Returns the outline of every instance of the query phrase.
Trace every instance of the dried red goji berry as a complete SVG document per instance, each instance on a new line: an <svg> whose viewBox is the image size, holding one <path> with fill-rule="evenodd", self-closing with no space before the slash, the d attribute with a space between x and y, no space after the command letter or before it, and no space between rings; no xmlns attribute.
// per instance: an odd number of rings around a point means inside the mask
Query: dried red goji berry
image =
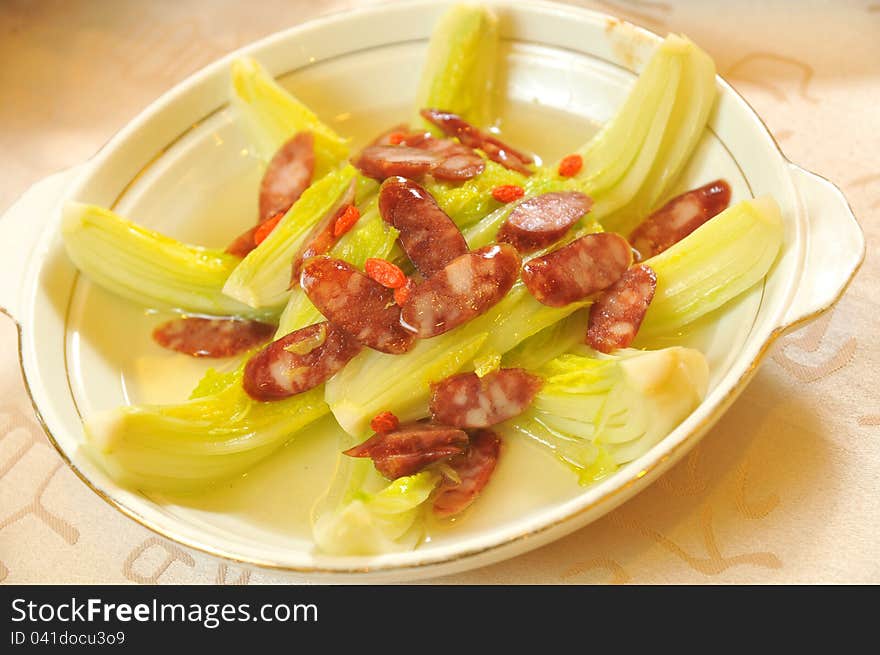
<svg viewBox="0 0 880 655"><path fill-rule="evenodd" d="M402 306L406 301L415 285L412 279L408 278L406 282L403 286L394 289L394 299L397 305Z"/></svg>
<svg viewBox="0 0 880 655"><path fill-rule="evenodd" d="M407 278L401 269L394 264L386 260L378 258L368 258L365 263L365 271L367 275L380 284L385 287L393 289L398 289L406 284Z"/></svg>
<svg viewBox="0 0 880 655"><path fill-rule="evenodd" d="M259 225L254 234L254 242L256 246L263 242L275 228L284 216L286 212L278 212Z"/></svg>
<svg viewBox="0 0 880 655"><path fill-rule="evenodd" d="M360 217L360 213L357 207L353 205L348 205L345 208L336 220L333 229L333 236L337 238L348 232L356 223Z"/></svg>
<svg viewBox="0 0 880 655"><path fill-rule="evenodd" d="M492 191L492 196L498 201L504 203L510 203L524 196L525 190L519 185L508 184L495 187Z"/></svg>
<svg viewBox="0 0 880 655"><path fill-rule="evenodd" d="M583 165L583 160L581 156L576 154L565 156L561 161L558 168L558 175L565 177L571 177L577 174L581 169Z"/></svg>
<svg viewBox="0 0 880 655"><path fill-rule="evenodd" d="M377 433L383 433L395 430L399 427L399 419L391 411L384 411L374 417L370 422L370 426L373 431Z"/></svg>
<svg viewBox="0 0 880 655"><path fill-rule="evenodd" d="M392 132L388 137L388 142L392 145L398 145L402 143L406 140L407 136L404 132Z"/></svg>

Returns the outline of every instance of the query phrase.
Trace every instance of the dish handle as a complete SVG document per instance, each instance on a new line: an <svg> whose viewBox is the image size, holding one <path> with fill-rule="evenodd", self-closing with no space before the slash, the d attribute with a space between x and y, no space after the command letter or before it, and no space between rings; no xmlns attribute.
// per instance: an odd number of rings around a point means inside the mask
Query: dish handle
<svg viewBox="0 0 880 655"><path fill-rule="evenodd" d="M80 171L81 166L76 166L45 178L31 186L0 218L0 309L15 320L19 321L23 287L23 278L34 247L67 188Z"/></svg>
<svg viewBox="0 0 880 655"><path fill-rule="evenodd" d="M863 261L866 247L863 233L846 199L840 189L828 180L790 163L795 185L806 209L809 227L808 247L801 280L795 296L787 311L781 324L784 331L792 330L827 310L840 298Z"/></svg>

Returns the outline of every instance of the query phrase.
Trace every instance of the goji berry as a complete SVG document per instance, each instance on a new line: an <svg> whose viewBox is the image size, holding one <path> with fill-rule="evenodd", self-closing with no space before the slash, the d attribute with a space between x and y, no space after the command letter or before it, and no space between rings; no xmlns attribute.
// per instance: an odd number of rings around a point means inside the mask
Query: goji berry
<svg viewBox="0 0 880 655"><path fill-rule="evenodd" d="M336 220L333 229L333 236L338 238L348 232L356 223L360 217L360 213L357 207L353 205L348 205L345 208Z"/></svg>
<svg viewBox="0 0 880 655"><path fill-rule="evenodd" d="M383 433L393 431L399 427L399 419L391 411L384 411L374 417L370 422L370 426L373 431L377 433Z"/></svg>
<svg viewBox="0 0 880 655"><path fill-rule="evenodd" d="M525 190L519 185L508 184L495 187L492 191L492 196L498 201L504 203L510 203L524 196Z"/></svg>
<svg viewBox="0 0 880 655"><path fill-rule="evenodd" d="M365 263L365 271L367 275L380 284L385 287L393 289L398 289L406 284L407 278L401 269L394 264L386 260L378 258L368 258Z"/></svg>
<svg viewBox="0 0 880 655"><path fill-rule="evenodd" d="M259 225L254 234L254 242L256 246L263 242L275 228L284 216L286 212L278 212Z"/></svg>
<svg viewBox="0 0 880 655"><path fill-rule="evenodd" d="M402 143L406 140L407 136L404 132L393 132L388 136L388 140L391 145L398 145Z"/></svg>
<svg viewBox="0 0 880 655"><path fill-rule="evenodd" d="M577 174L581 169L583 165L583 160L581 156L576 154L565 156L561 161L558 168L558 175L565 177L571 177Z"/></svg>

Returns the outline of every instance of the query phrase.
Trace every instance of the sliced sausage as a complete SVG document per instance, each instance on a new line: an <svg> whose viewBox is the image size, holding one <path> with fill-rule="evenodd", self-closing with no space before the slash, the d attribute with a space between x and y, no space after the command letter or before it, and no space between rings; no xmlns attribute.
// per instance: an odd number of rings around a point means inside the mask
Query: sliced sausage
<svg viewBox="0 0 880 655"><path fill-rule="evenodd" d="M260 225L256 225L241 234L226 248L225 252L241 258L246 257L250 252L256 248L255 235Z"/></svg>
<svg viewBox="0 0 880 655"><path fill-rule="evenodd" d="M570 227L588 212L592 205L592 199L585 194L575 191L547 193L524 200L515 207L499 230L497 237L498 241L510 243L522 254L545 248L563 237Z"/></svg>
<svg viewBox="0 0 880 655"><path fill-rule="evenodd" d="M620 279L602 293L590 309L587 343L594 349L604 353L609 353L616 349L628 347L636 337L639 328L656 290L657 280L655 272L647 265L638 265L627 270Z"/></svg>
<svg viewBox="0 0 880 655"><path fill-rule="evenodd" d="M249 359L245 367L243 379L243 386L248 395L259 401L269 401L285 398L306 391L323 383L340 370L356 355L362 350L362 346L344 332L326 321L297 330L274 341Z"/></svg>
<svg viewBox="0 0 880 655"><path fill-rule="evenodd" d="M305 244L299 254L294 257L292 267L291 288L298 284L301 272L303 261L315 256L327 254L339 238L334 234L334 228L337 220L346 208L354 202L356 193L356 185L354 179L334 205L324 217L320 219L305 240Z"/></svg>
<svg viewBox="0 0 880 655"><path fill-rule="evenodd" d="M631 264L633 255L629 243L622 237L613 233L597 233L584 236L546 255L532 259L523 266L522 279L533 296L542 304L559 307L581 300L592 294L605 289L619 279Z"/></svg>
<svg viewBox="0 0 880 655"><path fill-rule="evenodd" d="M514 248L507 244L494 244L460 256L430 278L413 289L401 309L401 323L420 338L430 338L444 333L485 312L502 299L516 281L520 260Z"/></svg>
<svg viewBox="0 0 880 655"><path fill-rule="evenodd" d="M365 176L380 180L393 176L400 176L408 178L419 178L427 174L431 169L442 161L442 155L414 147L402 145L378 145L365 148L353 163Z"/></svg>
<svg viewBox="0 0 880 655"><path fill-rule="evenodd" d="M456 114L435 109L422 109L420 113L427 120L438 127L449 136L458 138L461 143L466 146L483 150L490 159L504 166L509 169L517 171L525 175L531 175L532 171L526 166L534 161L531 157L514 149L493 136L480 130L467 122Z"/></svg>
<svg viewBox="0 0 880 655"><path fill-rule="evenodd" d="M485 161L473 149L451 140L439 140L433 139L422 146L441 155L442 159L431 169L431 175L437 179L455 182L467 180L477 176L485 170Z"/></svg>
<svg viewBox="0 0 880 655"><path fill-rule="evenodd" d="M481 429L472 433L468 449L463 453L448 460L447 464L458 477L457 481L446 476L438 487L434 498L433 507L435 515L442 517L448 517L459 513L471 505L488 483L495 469L500 454L501 440L495 432L487 429Z"/></svg>
<svg viewBox="0 0 880 655"><path fill-rule="evenodd" d="M261 182L259 200L259 222L266 220L277 212L286 212L307 188L311 183L314 170L314 138L312 132L299 132L282 146L275 154L268 165Z"/></svg>
<svg viewBox="0 0 880 655"><path fill-rule="evenodd" d="M416 182L400 177L386 179L379 190L378 207L383 220L397 229L401 246L418 271L427 278L441 270L454 259L468 252L468 246L458 227L440 208L432 196Z"/></svg>
<svg viewBox="0 0 880 655"><path fill-rule="evenodd" d="M376 350L392 354L405 353L415 345L415 335L400 325L400 307L395 303L392 290L384 287L345 261L322 256L311 258L304 263L300 281L303 289L316 308L332 323L346 332L361 344Z"/></svg>
<svg viewBox="0 0 880 655"><path fill-rule="evenodd" d="M479 175L485 168L485 161L470 148L451 140L439 140L428 135L418 134L403 135L399 145L371 145L364 149L353 163L365 176L380 180L395 176L417 179L429 174L438 179L453 181L463 181Z"/></svg>
<svg viewBox="0 0 880 655"><path fill-rule="evenodd" d="M725 180L720 179L680 195L672 199L642 222L630 235L629 241L640 254L643 260L659 254L687 236L707 221L728 207L731 196L731 188Z"/></svg>
<svg viewBox="0 0 880 655"><path fill-rule="evenodd" d="M522 413L530 404L541 387L544 380L520 368L509 368L492 372L480 378L474 372L455 375L432 385L430 407L433 418L438 422L461 428L485 428L501 423Z"/></svg>
<svg viewBox="0 0 880 655"><path fill-rule="evenodd" d="M226 318L185 317L168 321L157 327L153 332L153 339L164 348L192 356L216 358L229 357L246 351L270 339L275 330L275 326L257 321Z"/></svg>
<svg viewBox="0 0 880 655"><path fill-rule="evenodd" d="M383 476L392 480L417 473L429 465L465 452L469 442L468 436L464 431L452 427L424 422L416 422L403 425L393 431L378 433L363 443L343 452L351 457L371 457L376 468Z"/></svg>

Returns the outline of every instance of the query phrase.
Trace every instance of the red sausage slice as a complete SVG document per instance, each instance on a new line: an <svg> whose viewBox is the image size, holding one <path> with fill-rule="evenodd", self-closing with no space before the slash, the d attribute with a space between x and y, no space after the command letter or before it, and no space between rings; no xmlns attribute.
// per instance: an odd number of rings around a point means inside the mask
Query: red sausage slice
<svg viewBox="0 0 880 655"><path fill-rule="evenodd" d="M433 418L438 422L461 428L483 428L495 425L521 414L530 404L543 384L542 379L519 368L499 369L480 378L476 373L464 373L452 376L432 385L430 408Z"/></svg>
<svg viewBox="0 0 880 655"><path fill-rule="evenodd" d="M495 469L500 453L501 440L492 430L483 429L472 433L469 448L462 454L448 460L448 466L453 469L459 479L458 483L446 476L439 486L434 499L433 507L435 515L442 517L448 517L459 513L471 505L488 483Z"/></svg>
<svg viewBox="0 0 880 655"><path fill-rule="evenodd" d="M247 256L250 252L256 248L255 235L259 225L256 225L241 234L226 248L225 252L243 258Z"/></svg>
<svg viewBox="0 0 880 655"><path fill-rule="evenodd" d="M431 169L431 174L434 178L453 182L466 180L478 176L485 168L485 161L473 149L452 140L439 140L431 138L429 141L425 141L422 147L426 148L441 155L443 159Z"/></svg>
<svg viewBox="0 0 880 655"><path fill-rule="evenodd" d="M632 263L632 251L628 242L622 237L613 233L598 233L584 236L546 255L532 259L523 266L522 277L524 283L535 298L543 304L558 307L577 301L606 288L618 280Z"/></svg>
<svg viewBox="0 0 880 655"><path fill-rule="evenodd" d="M431 169L442 161L440 154L414 147L402 145L376 145L365 148L353 163L365 176L380 180L393 176L400 176L410 178L419 178L428 173Z"/></svg>
<svg viewBox="0 0 880 655"><path fill-rule="evenodd" d="M655 272L647 265L639 265L631 268L616 282L602 293L590 310L589 325L586 342L594 349L604 353L609 353L616 349L628 347L636 337L639 328L656 290L657 280Z"/></svg>
<svg viewBox="0 0 880 655"><path fill-rule="evenodd" d="M205 357L216 358L229 357L246 351L270 339L276 328L272 325L256 321L225 318L186 317L169 321L157 327L153 332L153 338L162 347L195 357Z"/></svg>
<svg viewBox="0 0 880 655"><path fill-rule="evenodd" d="M376 434L363 443L343 452L352 457L372 457L376 469L384 476L392 480L401 477L417 473L432 463L463 453L469 442L468 436L464 431L447 426L423 422L416 422L400 426L396 430Z"/></svg>
<svg viewBox="0 0 880 655"><path fill-rule="evenodd" d="M546 193L523 201L514 208L500 229L497 236L498 241L510 243L521 253L531 252L548 246L562 238L572 225L588 212L592 205L592 199L583 193L572 191Z"/></svg>
<svg viewBox="0 0 880 655"><path fill-rule="evenodd" d="M261 182L259 200L259 217L260 223L278 212L286 212L307 188L311 183L314 170L314 138L311 132L299 132L278 150L268 165Z"/></svg>
<svg viewBox="0 0 880 655"><path fill-rule="evenodd" d="M259 401L269 401L285 398L308 390L326 381L362 350L362 346L342 331L326 321L298 330L274 341L252 357L246 364L243 379L243 386L248 395Z"/></svg>
<svg viewBox="0 0 880 655"><path fill-rule="evenodd" d="M438 127L449 136L458 138L461 143L466 146L483 150L490 159L499 163L509 169L517 171L525 175L531 175L532 171L526 166L534 161L530 156L514 149L493 136L482 131L467 122L455 114L435 109L422 109L420 113L427 120Z"/></svg>
<svg viewBox="0 0 880 655"><path fill-rule="evenodd" d="M427 278L441 270L455 258L468 252L468 246L458 227L440 208L432 196L416 182L400 177L393 177L386 180L379 189L378 206L383 220L398 229L400 244L419 272Z"/></svg>
<svg viewBox="0 0 880 655"><path fill-rule="evenodd" d="M421 338L430 338L444 333L485 312L502 299L516 281L520 260L514 248L507 244L494 244L460 256L423 283L414 288L401 309L401 324Z"/></svg>
<svg viewBox="0 0 880 655"><path fill-rule="evenodd" d="M401 140L399 145L371 145L364 149L354 162L355 166L366 176L381 180L394 176L400 176L413 179L421 178L429 173L438 179L453 181L461 181L473 178L481 173L485 167L484 160L470 148L450 140L435 139L428 134L416 134L400 135ZM390 139L389 135L381 138Z"/></svg>
<svg viewBox="0 0 880 655"><path fill-rule="evenodd" d="M687 236L710 219L728 207L731 196L731 189L725 180L719 179L701 187L687 192L672 199L642 222L630 235L629 241L644 259L657 255Z"/></svg>
<svg viewBox="0 0 880 655"><path fill-rule="evenodd" d="M415 335L400 325L400 307L395 303L392 290L384 287L346 262L323 256L309 259L304 263L301 278L302 288L315 306L327 319L362 344L378 351L393 354L401 354L411 349L415 343Z"/></svg>

